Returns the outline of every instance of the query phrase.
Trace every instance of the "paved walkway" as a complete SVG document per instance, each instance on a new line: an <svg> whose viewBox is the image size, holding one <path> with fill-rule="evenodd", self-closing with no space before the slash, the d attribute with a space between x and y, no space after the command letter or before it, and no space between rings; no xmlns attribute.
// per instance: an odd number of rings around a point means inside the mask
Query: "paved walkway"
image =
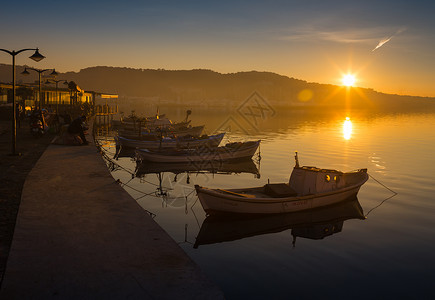
<svg viewBox="0 0 435 300"><path fill-rule="evenodd" d="M222 299L223 295L219 288L210 281L167 233L114 181L92 141L89 146L70 146L50 145L30 173L25 182L11 249L0 293L0 299L203 299Z"/></svg>

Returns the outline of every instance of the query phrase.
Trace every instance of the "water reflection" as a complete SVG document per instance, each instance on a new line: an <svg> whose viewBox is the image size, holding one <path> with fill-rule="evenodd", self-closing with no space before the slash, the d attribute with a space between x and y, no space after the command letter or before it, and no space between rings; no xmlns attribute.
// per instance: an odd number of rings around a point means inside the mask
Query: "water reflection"
<svg viewBox="0 0 435 300"><path fill-rule="evenodd" d="M373 165L375 165L377 174L378 173L386 173L387 168L385 164L385 161L379 156L375 153L371 156L370 155L370 160Z"/></svg>
<svg viewBox="0 0 435 300"><path fill-rule="evenodd" d="M290 229L293 237L293 246L297 237L312 239L322 239L326 237L342 231L344 221L351 219L365 219L363 210L356 196L354 196L336 205L314 210L283 214L258 215L254 216L250 215L209 215L203 222L195 243L193 248L197 248L201 245L211 244L232 241L254 236L265 234L276 233Z"/></svg>
<svg viewBox="0 0 435 300"><path fill-rule="evenodd" d="M343 138L346 140L350 140L352 133L352 122L349 117L346 117L346 119L343 124Z"/></svg>
<svg viewBox="0 0 435 300"><path fill-rule="evenodd" d="M162 198L167 204L170 199L182 199L187 206L187 197L194 192L190 184L190 176L200 174L204 176L227 175L245 173L254 174L255 178L260 178L259 161L255 162L249 158L248 160L232 161L208 161L206 160L198 162L180 163L161 163L145 162L136 161L135 176L142 180L149 174L157 174L158 184L156 188L155 195ZM170 197L169 190L171 190L176 197ZM174 178L170 178L170 174L174 174Z"/></svg>
<svg viewBox="0 0 435 300"><path fill-rule="evenodd" d="M211 217L203 223L205 217L203 209L198 201L193 205L195 194L190 195L187 215L183 209L186 200L181 198L187 180L180 174L177 179L180 189L172 183L171 197L180 196L175 200L169 199L170 209L163 207L153 193L158 182L154 175L147 176L147 184L135 177L128 185L135 188L138 192L123 185L134 199L147 195L137 201L143 208L156 214L156 221L176 241L182 241L184 250L222 289L228 298L256 298L260 299L283 298L290 293L297 298L338 298L344 298L360 288L362 282L374 294L380 292L379 298L403 297L404 292L419 298L426 298L433 293L430 270L434 268L434 236L435 221L433 217L435 176L432 169L435 164L435 159L433 154L435 114L405 115L367 115L353 111L351 115L337 112L333 118L330 113L320 116L308 116L304 113L290 114L277 110L277 115L267 123L263 123L254 137L227 133L232 140L253 139L262 139L261 180L255 179L252 174L191 176L190 193L193 189L193 183L236 188L259 185L268 182L281 182L283 178L288 178L290 169L289 154L297 148L303 155L304 161L346 170L362 166L368 167L370 173L387 186L400 192L392 201L382 200L391 194L371 178L360 192L359 200L369 218L363 223L355 219L347 221L338 217L310 218L298 222L291 220L280 222L262 220L228 220L229 224L219 218L215 223ZM229 115L212 112L199 114L195 111L194 122L207 125L209 132L218 127ZM121 154L118 163L129 170L134 170L136 163ZM353 126L350 140L345 140L343 126L347 115ZM115 179L127 184L131 174L121 170L112 173ZM296 252L288 256L292 232L297 237ZM387 281L377 275L388 274L393 269L397 275ZM325 277L321 269L336 270ZM305 238L323 238L324 242L309 240ZM189 245L196 239L198 250ZM113 158L114 144L108 148ZM344 281L340 289L336 289L336 283ZM319 288L311 289L313 281ZM397 289L398 284L409 288ZM172 182L174 174L168 173ZM290 290L287 282L293 282Z"/></svg>
<svg viewBox="0 0 435 300"><path fill-rule="evenodd" d="M200 173L205 174L228 174L249 173L254 174L258 179L260 176L259 169L256 163L251 160L241 160L232 162L224 161L206 161L183 163L163 163L141 162L136 162L136 175L138 178L151 173L170 172L175 174L186 173L192 173L196 174Z"/></svg>

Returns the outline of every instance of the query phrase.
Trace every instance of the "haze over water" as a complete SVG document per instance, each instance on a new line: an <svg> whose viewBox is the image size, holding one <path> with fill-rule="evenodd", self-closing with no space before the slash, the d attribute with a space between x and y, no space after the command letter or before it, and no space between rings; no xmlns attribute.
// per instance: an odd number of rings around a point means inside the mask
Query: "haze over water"
<svg viewBox="0 0 435 300"><path fill-rule="evenodd" d="M435 113L375 114L345 111L319 114L281 112L257 121L256 130L228 132L226 136L228 141L261 139L261 161L257 166L260 176L250 173L226 174L182 173L177 176L169 172L161 173L162 186L167 195L158 197L159 178L157 174L145 174L140 178L132 178L131 173L118 169L111 174L125 184L124 188L134 197L143 208L155 214L155 219L222 289L228 299L281 299L368 298L373 299L398 298L429 299L435 296L432 284L435 277L432 272L435 266L435 229L434 208L435 176L432 171L435 161L433 154L435 142ZM270 226L278 220L256 220L252 223L217 222L218 228L223 228L223 232L212 232L208 237L204 221L206 216L193 190L194 183L209 187L229 188L259 186L268 183L287 182L294 164L294 151L298 151L300 164L347 171L367 167L370 178L359 191L358 200L366 217L364 221L353 216L355 211L340 207L278 221L282 228ZM191 117L193 125L205 124L209 134L222 125L232 113L208 113L194 111ZM184 118L184 110L165 109L164 113L175 122ZM133 173L136 163L129 158L120 158L116 163ZM115 152L110 137L102 137L110 157ZM226 226L238 234L225 240ZM201 228L204 237L212 244L200 244L199 235ZM305 219L305 226L294 226L295 218Z"/></svg>

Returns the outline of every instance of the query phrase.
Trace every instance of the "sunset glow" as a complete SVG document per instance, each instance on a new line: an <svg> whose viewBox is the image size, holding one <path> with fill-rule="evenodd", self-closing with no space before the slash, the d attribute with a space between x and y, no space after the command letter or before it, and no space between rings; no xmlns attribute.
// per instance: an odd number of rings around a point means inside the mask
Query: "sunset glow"
<svg viewBox="0 0 435 300"><path fill-rule="evenodd" d="M350 140L352 133L352 123L349 117L346 117L346 119L343 124L343 138L346 140Z"/></svg>
<svg viewBox="0 0 435 300"><path fill-rule="evenodd" d="M347 74L343 76L342 80L342 84L345 86L346 86L350 87L355 85L356 81L356 77L354 75L350 74Z"/></svg>
<svg viewBox="0 0 435 300"><path fill-rule="evenodd" d="M312 10L312 4L296 1L279 1L273 5L263 1L186 1L112 1L108 4L101 1L75 1L75 6L83 8L78 22L73 18L70 3L57 1L55 5L35 5L31 0L17 1L4 1L2 11L9 12L0 18L0 25L6 29L2 34L2 48L9 50L39 47L40 53L47 57L36 65L39 69L54 68L60 73L75 72L94 66L103 66L139 69L192 70L205 69L224 74L248 71L269 72L309 82L347 87L369 88L382 93L417 96L435 96L434 73L435 62L433 49L434 35L433 1L420 0L418 5L413 1L400 1L401 5L391 5L389 0L378 1L376 6L364 1L346 1L318 2ZM17 65L30 64L29 55L17 56ZM11 64L11 56L2 52L0 56L0 64ZM354 75L354 79L348 75L345 83L341 83L345 74ZM53 27L53 22L62 25ZM36 32L44 32L41 37ZM9 75L3 81L9 81Z"/></svg>

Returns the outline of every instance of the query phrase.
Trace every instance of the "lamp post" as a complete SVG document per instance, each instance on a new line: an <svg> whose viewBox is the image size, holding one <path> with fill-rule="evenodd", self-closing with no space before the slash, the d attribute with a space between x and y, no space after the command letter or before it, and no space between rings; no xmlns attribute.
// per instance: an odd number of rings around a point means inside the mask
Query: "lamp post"
<svg viewBox="0 0 435 300"><path fill-rule="evenodd" d="M68 84L68 81L66 80L60 80L50 79L45 82L47 84L55 83L56 85L56 114L59 115L58 106L60 99L58 93L58 83L63 81L64 84Z"/></svg>
<svg viewBox="0 0 435 300"><path fill-rule="evenodd" d="M41 75L43 72L52 70L53 71L49 74L52 76L56 76L59 74L54 70L56 69L38 69L30 67L26 67L24 71L20 74L25 75L29 75L30 73L26 70L32 70L37 72L39 77L39 81L38 79L39 85L39 102L38 100L39 106L39 110L41 110L42 91L41 88ZM35 103L35 107L36 109L36 105Z"/></svg>
<svg viewBox="0 0 435 300"><path fill-rule="evenodd" d="M15 56L22 52L27 51L35 51L33 55L28 57L37 62L38 62L46 57L42 55L41 55L38 48L25 48L27 49L22 49L17 51L13 50L12 51L4 49L0 49L0 51L5 52L12 56L12 78L13 88L12 111L12 151L11 155L17 155L16 150L16 96L15 69Z"/></svg>

